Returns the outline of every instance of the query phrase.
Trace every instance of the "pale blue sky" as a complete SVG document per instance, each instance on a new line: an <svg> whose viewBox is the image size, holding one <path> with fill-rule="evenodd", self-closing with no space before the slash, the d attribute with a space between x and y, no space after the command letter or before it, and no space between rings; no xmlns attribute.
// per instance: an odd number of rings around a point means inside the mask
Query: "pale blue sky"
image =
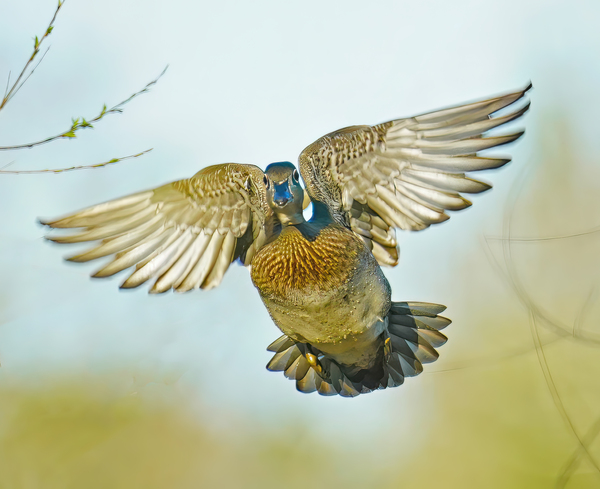
<svg viewBox="0 0 600 489"><path fill-rule="evenodd" d="M543 133L543 121L559 111L578 133L577 151L584 157L600 150L597 134L600 36L597 24L600 7L598 1L488 1L275 2L108 0L100 2L68 0L59 16L47 58L20 93L0 115L0 145L23 143L66 130L73 116L93 117L104 103L114 104L142 87L170 63L170 69L152 92L132 102L122 115L109 117L74 141L61 141L29 151L0 154L0 166L16 159L12 169L41 169L95 163L154 147L154 151L143 158L102 169L51 175L0 175L0 274L0 380L38 383L57 375L120 370L124 379L161 383L170 375L182 374L177 387L195 392L218 421L224 411L261 422L292 420L340 435L349 426L380 444L385 439L380 428L409 433L417 415L435 410L435 386L453 374L425 374L399 388L350 400L300 395L282 375L264 370L270 355L264 349L278 334L243 268L234 265L217 290L180 295L148 296L145 290L123 293L117 287L123 277L95 282L87 277L97 265L73 266L60 259L73 250L44 243L36 218L57 216L106 200L188 176L210 164L232 161L265 166L272 161L295 160L304 147L327 132L353 124L374 124L519 88L533 80L532 110L525 120L527 137L508 149L515 162L502 170L481 175L496 186L492 192L474 199L474 207L427 232L401 235L401 266L386 271L395 300L420 300L447 304L455 324L447 330L451 339L431 371L459 362L475 329L467 321L471 304L454 280L467 254L482 254L480 236L501 233L503 210L510 189L535 162L539 142L561 135ZM56 6L53 0L4 1L0 9L0 78L18 71L31 51L33 35L42 33ZM473 280L494 280L492 268L483 261ZM397 417L390 428L391 413L412 414Z"/></svg>

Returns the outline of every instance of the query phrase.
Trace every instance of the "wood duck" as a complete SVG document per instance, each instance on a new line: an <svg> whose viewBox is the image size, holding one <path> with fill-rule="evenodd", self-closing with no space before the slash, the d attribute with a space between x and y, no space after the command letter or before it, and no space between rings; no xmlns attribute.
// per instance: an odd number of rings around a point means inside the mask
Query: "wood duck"
<svg viewBox="0 0 600 489"><path fill-rule="evenodd" d="M251 269L251 278L274 322L284 334L267 348L275 354L266 368L284 373L300 391L349 397L402 384L405 377L419 375L425 363L434 361L447 338L441 332L451 321L439 315L446 307L432 303L391 301L391 288L380 266L396 266L399 254L395 229L418 231L448 219L447 210L456 211L472 205L460 193L481 193L492 186L467 176L465 172L497 168L506 164L510 158L482 157L480 151L516 141L524 132L490 136L485 133L524 115L530 103L515 107L532 85L522 90L485 100L371 126L352 126L327 134L303 150L299 158L300 173L290 161L270 164L264 172L255 165L230 163L205 167L193 177L97 205L57 220L42 222L52 228L84 228L76 234L47 237L58 243L100 241L93 249L67 259L80 263L110 255L115 258L92 276L105 277L135 266L121 288L132 288L154 279L150 293L216 288L231 263L237 260ZM308 222L302 214L309 196L314 212Z"/></svg>

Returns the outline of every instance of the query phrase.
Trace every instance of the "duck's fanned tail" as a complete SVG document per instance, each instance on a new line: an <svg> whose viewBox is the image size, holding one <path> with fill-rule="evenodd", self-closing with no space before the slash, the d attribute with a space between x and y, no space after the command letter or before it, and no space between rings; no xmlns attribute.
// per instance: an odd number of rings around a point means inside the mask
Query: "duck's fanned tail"
<svg viewBox="0 0 600 489"><path fill-rule="evenodd" d="M275 354L266 367L272 371L283 371L287 378L296 381L296 387L299 391L307 393L316 391L320 394L328 396L338 394L345 397L352 397L378 389L400 386L406 377L416 376L423 371L423 364L435 361L439 356L435 348L442 346L448 339L440 331L452 322L439 314L447 308L437 304L418 302L393 302L386 319L387 327L382 336L380 358L371 369L357 369L339 364L312 345L295 341L284 334L266 348Z"/></svg>

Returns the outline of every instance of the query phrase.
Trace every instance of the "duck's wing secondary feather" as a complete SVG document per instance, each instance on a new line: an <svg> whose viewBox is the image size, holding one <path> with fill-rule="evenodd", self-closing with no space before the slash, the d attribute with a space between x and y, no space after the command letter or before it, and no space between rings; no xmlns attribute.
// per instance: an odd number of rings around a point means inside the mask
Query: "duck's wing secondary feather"
<svg viewBox="0 0 600 489"><path fill-rule="evenodd" d="M445 211L464 209L472 204L460 193L480 193L492 187L488 184L471 178L465 173L501 167L511 160L507 157L482 157L478 152L515 141L522 135L523 130L504 135L487 135L489 131L521 117L529 109L529 103L516 104L532 86L528 85L525 89L490 99L428 113L409 118L390 121L374 126L353 126L339 130L322 137L304 150L299 159L301 173L311 198L325 203L335 217L363 238L381 265L397 265L398 253L394 228L419 231L449 218ZM506 108L499 116L495 113Z"/></svg>
<svg viewBox="0 0 600 489"><path fill-rule="evenodd" d="M107 277L135 265L134 270L120 287L127 288L136 287L156 277L150 292L164 292L172 288L178 291L185 291L197 288L211 288L218 285L231 262L238 258L248 266L255 253L264 243L267 237L267 223L273 215L267 203L263 171L254 165L236 164L221 164L205 168L189 179L176 181L160 187L90 207L67 217L42 223L54 228L82 228L75 234L46 237L56 243L73 243L99 240L97 245L84 253L67 258L71 261L84 262L113 254L113 260L95 273L94 277Z"/></svg>

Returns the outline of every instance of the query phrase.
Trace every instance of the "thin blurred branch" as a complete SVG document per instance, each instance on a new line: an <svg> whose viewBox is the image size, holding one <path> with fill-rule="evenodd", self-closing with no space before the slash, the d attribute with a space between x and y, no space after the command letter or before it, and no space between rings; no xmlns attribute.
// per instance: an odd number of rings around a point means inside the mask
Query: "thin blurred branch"
<svg viewBox="0 0 600 489"><path fill-rule="evenodd" d="M539 334L538 321L543 322L560 337L570 337L582 340L586 343L593 343L597 345L600 341L579 332L575 324L572 330L553 320L540 309L530 296L521 282L512 257L512 245L513 241L511 228L515 207L525 179L521 179L521 185L514 186L512 194L507 201L509 206L505 214L503 238L501 239L505 272L496 259L492 259L497 268L516 294L523 305L527 308L531 333L541 370L555 406L558 412L569 430L577 441L578 446L571 460L558 478L556 484L556 488L564 488L579 462L580 458L584 455L600 474L600 467L588 447L596 436L593 429L583 438L578 433L568 412L565 407L551 372L541 339ZM589 302L589 296L575 323L583 317L585 308ZM490 253L489 242L485 239Z"/></svg>
<svg viewBox="0 0 600 489"><path fill-rule="evenodd" d="M600 418L598 418L585 435L580 446L577 447L570 458L567 462L556 483L556 488L564 488L577 468L583 456L586 452L585 447L590 446L595 440L600 433ZM573 328L574 337L581 328L590 306L593 304L597 294L597 287L592 287L587 299L576 318Z"/></svg>
<svg viewBox="0 0 600 489"><path fill-rule="evenodd" d="M511 238L486 236L486 239L497 241L506 241L510 239L511 242L528 242L535 243L539 242L559 240L568 239L579 237L586 236L600 232L600 226L596 226L590 230L572 234L567 235L544 237L515 237Z"/></svg>
<svg viewBox="0 0 600 489"><path fill-rule="evenodd" d="M1 167L0 170L4 170L12 165L17 161L15 160L14 160Z"/></svg>
<svg viewBox="0 0 600 489"><path fill-rule="evenodd" d="M547 385L556 408L565 423L578 442L577 452L579 457L585 455L594 467L600 474L600 468L593 456L589 448L593 438L590 440L580 437L564 405L551 372L540 337L535 314L531 310L529 315L531 332L536 348L539 363ZM563 488L566 484L571 474L573 474L566 469L561 477L557 480L556 488ZM569 473L568 477L563 477L568 471ZM573 465L569 463L568 467Z"/></svg>
<svg viewBox="0 0 600 489"><path fill-rule="evenodd" d="M487 237L485 237L485 242L487 246L486 254L492 265L512 289L524 307L533 312L536 316L536 320L540 321L545 325L547 329L564 338L569 337L587 346L591 344L595 346L600 346L600 337L598 336L584 333L555 319L536 303L523 285L518 274L513 267L509 267L505 257L505 267L503 267L494 256ZM510 247L512 240L511 238L502 238L501 240L503 247L507 245Z"/></svg>
<svg viewBox="0 0 600 489"><path fill-rule="evenodd" d="M594 424L590 428L584 437L582 445L578 446L567 462L556 483L556 488L564 488L577 468L583 455L585 454L584 447L592 444L600 433L600 418L598 418Z"/></svg>
<svg viewBox="0 0 600 489"><path fill-rule="evenodd" d="M591 289L585 302L579 312L574 322L572 335L575 337L582 336L582 326L589 311L590 306L594 304L597 294L597 289L594 285Z"/></svg>
<svg viewBox="0 0 600 489"><path fill-rule="evenodd" d="M524 175L513 188L507 202L506 217L502 236L498 237L484 236L485 246L484 250L490 263L498 273L512 289L519 300L526 309L534 313L538 322L545 327L562 338L569 337L586 346L600 346L600 336L582 332L581 329L569 326L555 319L548 313L533 299L524 286L513 264L509 260L512 250L511 245L516 242L523 243L547 242L553 240L561 240L593 234L600 231L600 226L577 233L567 235L544 237L513 237L511 227L517 201L527 181L532 179ZM504 253L504 267L496 258L491 247L490 241L500 242ZM535 169L530 166L529 175Z"/></svg>
<svg viewBox="0 0 600 489"><path fill-rule="evenodd" d="M108 161L101 163L89 165L74 166L65 168L57 169L30 170L14 171L0 169L0 174L29 174L52 173L60 173L74 170L91 169L102 167L117 163L124 160L137 158L153 150L153 147L139 153L122 157L112 159Z"/></svg>
<svg viewBox="0 0 600 489"><path fill-rule="evenodd" d="M483 355L479 357L471 357L466 361L460 362L456 362L450 367L435 369L435 367L424 372L423 375L427 375L475 368L488 368L492 365L500 363L508 360L512 360L520 356L530 354L535 348L535 346L532 347L525 344L522 348L516 349L511 352L501 356L491 357L488 355ZM562 339L562 337L556 336L543 342L544 346L549 345Z"/></svg>
<svg viewBox="0 0 600 489"><path fill-rule="evenodd" d="M590 307L594 302L597 292L596 287L591 288L589 295L571 327L554 320L534 302L524 289L518 289L521 285L517 276L517 284L513 283L493 254L488 240L513 243L514 239L484 236L484 250L489 262L500 276L508 283L517 295L524 294L519 296L526 308L532 307L536 312L537 321L541 319L544 323L549 324L556 336L541 341L542 346L547 346L570 336L577 340L596 342L595 338L589 336L582 332L582 325ZM473 357L466 361L456 363L448 368L430 369L425 374L432 374L480 367L484 368L492 364L512 359L532 352L536 347L525 346L505 355L492 358L486 355L479 358Z"/></svg>
<svg viewBox="0 0 600 489"><path fill-rule="evenodd" d="M511 225L514 208L517 199L516 196L508 201L513 203L505 221L505 233L509 238L503 242L503 248L504 260L508 275L515 288L525 303L528 310L531 333L542 372L547 386L556 408L559 414L577 441L582 454L585 454L593 466L600 472L600 467L589 450L588 446L580 436L577 431L565 407L551 372L545 353L543 344L539 335L538 320L540 318L539 309L533 302L520 282L512 256L511 241Z"/></svg>

